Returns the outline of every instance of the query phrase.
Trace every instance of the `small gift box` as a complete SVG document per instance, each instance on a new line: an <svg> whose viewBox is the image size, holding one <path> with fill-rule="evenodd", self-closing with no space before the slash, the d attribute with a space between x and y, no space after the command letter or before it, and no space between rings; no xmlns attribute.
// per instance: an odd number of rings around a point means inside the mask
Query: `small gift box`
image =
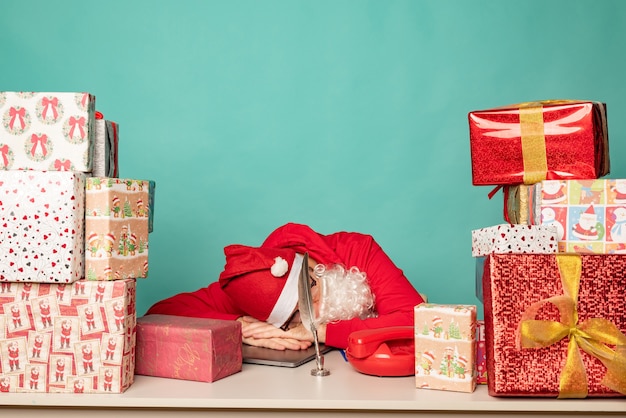
<svg viewBox="0 0 626 418"><path fill-rule="evenodd" d="M557 230L559 252L593 253L602 254L626 254L626 179L591 179L589 180L547 180L531 185L512 186L505 188L504 201L506 217L520 223L545 226L554 225Z"/></svg>
<svg viewBox="0 0 626 418"><path fill-rule="evenodd" d="M502 224L495 226L473 230L472 233L472 256L477 257L484 256L492 252L501 253L553 253L557 251L557 245L558 239L556 227L551 225L530 225Z"/></svg>
<svg viewBox="0 0 626 418"><path fill-rule="evenodd" d="M135 280L122 280L114 282L89 282L81 280L68 285L64 284L0 282L0 392L122 393L133 383L135 354Z"/></svg>
<svg viewBox="0 0 626 418"><path fill-rule="evenodd" d="M115 280L125 278L145 278L148 274L149 196L149 182L144 180L90 177L86 181L85 238L85 277L89 280Z"/></svg>
<svg viewBox="0 0 626 418"><path fill-rule="evenodd" d="M0 281L9 281L51 283L69 283L84 277L84 221L85 199L85 172L41 171L0 171Z"/></svg>
<svg viewBox="0 0 626 418"><path fill-rule="evenodd" d="M473 185L533 184L548 178L579 179L598 178L609 173L608 131L607 126L606 107L603 102L559 100L526 103L470 112L468 116Z"/></svg>
<svg viewBox="0 0 626 418"><path fill-rule="evenodd" d="M0 129L0 169L9 170L72 171L91 172L95 134L95 97L89 93L57 92L0 92L0 115L2 122Z"/></svg>
<svg viewBox="0 0 626 418"><path fill-rule="evenodd" d="M476 258L475 290L477 298L482 302L482 278L484 258L490 253L553 253L557 252L558 244L558 238L556 226L552 225L533 225L511 224L502 224L472 231L472 256Z"/></svg>
<svg viewBox="0 0 626 418"><path fill-rule="evenodd" d="M242 367L242 347L241 324L237 321L232 321L201 318L195 318L155 314L142 317L137 319L137 351L136 374L206 382L213 382L241 371Z"/></svg>
<svg viewBox="0 0 626 418"><path fill-rule="evenodd" d="M416 387L422 389L433 389L466 392L474 391L476 383L475 367L476 351L476 305L442 305L425 303L416 306L414 310L415 320L415 367Z"/></svg>
<svg viewBox="0 0 626 418"><path fill-rule="evenodd" d="M118 162L119 125L115 122L104 119L102 113L96 111L95 118L95 135L93 157L93 168L91 174L92 177L108 177L115 178L119 177Z"/></svg>
<svg viewBox="0 0 626 418"><path fill-rule="evenodd" d="M483 277L486 356L489 394L493 396L526 396L570 398L619 396L626 393L626 319L623 301L626 290L626 257L615 255L559 253L555 254L490 254L487 258Z"/></svg>

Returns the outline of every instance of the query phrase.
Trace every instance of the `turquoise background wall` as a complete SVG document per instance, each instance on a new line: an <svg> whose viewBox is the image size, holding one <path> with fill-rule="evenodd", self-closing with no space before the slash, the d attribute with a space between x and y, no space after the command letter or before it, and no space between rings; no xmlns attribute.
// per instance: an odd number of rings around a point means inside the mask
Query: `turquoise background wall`
<svg viewBox="0 0 626 418"><path fill-rule="evenodd" d="M624 55L626 1L532 0L521 2L493 0L229 1L193 0L25 1L4 2L0 16L0 89L8 91L88 91L96 95L97 109L121 125L120 176L156 180L155 230L150 237L150 278L138 281L138 315L142 315L153 302L176 293L198 289L215 280L224 265L223 247L232 243L259 245L270 231L287 222L304 223L323 233L345 230L372 234L418 289L435 302L478 304L474 291L474 261L471 256L471 230L503 222L501 193L488 200L489 187L472 187L467 117L469 111L525 101L562 98L589 99L607 102L612 164L611 178L626 178L626 59Z"/></svg>

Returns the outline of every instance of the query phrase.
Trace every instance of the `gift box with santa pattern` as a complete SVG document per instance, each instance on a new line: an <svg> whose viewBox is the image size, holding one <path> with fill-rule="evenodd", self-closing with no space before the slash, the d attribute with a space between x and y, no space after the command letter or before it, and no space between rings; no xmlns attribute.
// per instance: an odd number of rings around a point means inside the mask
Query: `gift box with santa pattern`
<svg viewBox="0 0 626 418"><path fill-rule="evenodd" d="M117 280L127 278L145 278L148 274L148 246L150 201L149 194L150 185L148 180L124 179L101 177L88 177L86 183L85 238L85 276L87 280Z"/></svg>
<svg viewBox="0 0 626 418"><path fill-rule="evenodd" d="M0 116L2 125L0 127L0 170L18 170L22 169L46 171L69 171L92 172L95 132L95 97L88 93L60 92L0 92Z"/></svg>
<svg viewBox="0 0 626 418"><path fill-rule="evenodd" d="M422 303L414 308L415 328L415 369L416 387L420 389L432 389L465 392L473 392L476 385L476 373L475 369L476 353L476 305L446 305L427 303Z"/></svg>
<svg viewBox="0 0 626 418"><path fill-rule="evenodd" d="M110 282L81 280L68 284L0 282L0 392L16 392L121 393L131 385L134 379L136 310L135 305L135 279Z"/></svg>
<svg viewBox="0 0 626 418"><path fill-rule="evenodd" d="M591 179L589 180L547 180L531 185L506 186L504 202L506 215L512 222L536 225L556 225L560 252L611 254L626 254L626 179Z"/></svg>
<svg viewBox="0 0 626 418"><path fill-rule="evenodd" d="M0 170L0 281L52 283L68 283L84 278L84 221L85 199L85 173L77 172L50 171L44 172L36 171Z"/></svg>

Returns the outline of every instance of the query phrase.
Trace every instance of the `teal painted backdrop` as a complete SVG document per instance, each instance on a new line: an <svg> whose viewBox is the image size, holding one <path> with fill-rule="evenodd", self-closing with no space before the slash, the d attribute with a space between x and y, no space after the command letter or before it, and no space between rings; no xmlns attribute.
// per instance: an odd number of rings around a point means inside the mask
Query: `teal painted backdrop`
<svg viewBox="0 0 626 418"><path fill-rule="evenodd" d="M528 0L523 2L494 0L230 1L191 0L25 1L4 2L0 16L1 91L88 91L96 95L97 108L120 125L120 176L157 181L154 233L150 236L150 274L138 284L138 315L158 300L178 292L195 290L215 280L224 265L223 247L232 243L259 245L270 231L287 222L304 223L325 234L344 229L372 234L417 288L435 302L479 304L474 293L474 261L471 256L471 230L503 222L501 194L488 201L489 187L472 187L467 118L468 111L524 101L563 98L589 99L607 102L613 178L626 178L626 60L624 53L626 2L619 0Z"/></svg>

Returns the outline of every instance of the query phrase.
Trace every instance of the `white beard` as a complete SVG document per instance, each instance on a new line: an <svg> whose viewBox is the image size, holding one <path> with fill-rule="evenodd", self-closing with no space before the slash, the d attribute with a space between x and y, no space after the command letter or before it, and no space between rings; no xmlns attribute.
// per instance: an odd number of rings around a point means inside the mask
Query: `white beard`
<svg viewBox="0 0 626 418"><path fill-rule="evenodd" d="M320 295L319 311L317 320L320 324L343 320L348 320L356 317L363 319L376 316L374 309L374 296L367 281L366 274L354 266L348 271L341 265L326 266L319 264L314 267L315 275L319 278L318 282Z"/></svg>

